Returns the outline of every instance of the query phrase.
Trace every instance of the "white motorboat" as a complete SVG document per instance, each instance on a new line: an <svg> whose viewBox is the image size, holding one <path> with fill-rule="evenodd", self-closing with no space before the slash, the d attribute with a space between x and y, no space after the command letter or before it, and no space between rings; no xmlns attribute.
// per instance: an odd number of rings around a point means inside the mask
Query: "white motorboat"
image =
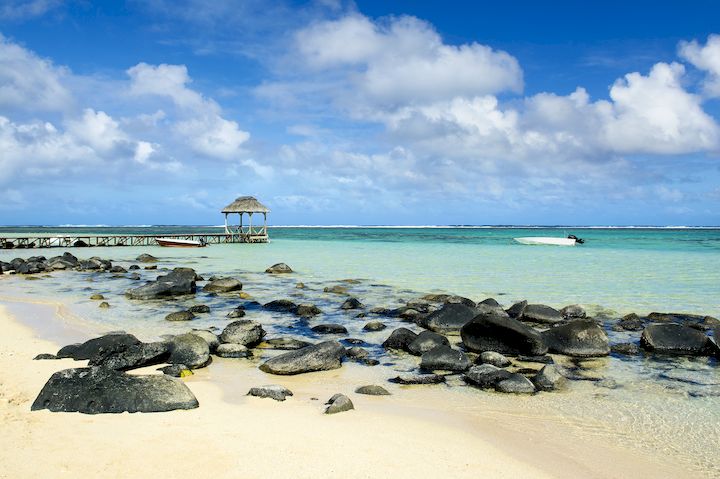
<svg viewBox="0 0 720 479"><path fill-rule="evenodd" d="M567 238L551 237L525 237L515 238L513 239L519 243L529 245L544 245L567 246L574 246L577 244L583 244L585 241L573 235L569 235Z"/></svg>
<svg viewBox="0 0 720 479"><path fill-rule="evenodd" d="M154 239L160 246L169 247L205 247L206 245L205 241L201 240L188 240L173 238L161 238L159 237Z"/></svg>

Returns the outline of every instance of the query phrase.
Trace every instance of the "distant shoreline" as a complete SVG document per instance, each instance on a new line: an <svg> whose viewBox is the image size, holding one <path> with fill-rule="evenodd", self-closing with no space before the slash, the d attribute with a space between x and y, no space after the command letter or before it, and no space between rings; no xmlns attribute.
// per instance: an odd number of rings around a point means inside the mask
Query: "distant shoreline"
<svg viewBox="0 0 720 479"><path fill-rule="evenodd" d="M653 230L657 229L668 230L711 230L720 229L720 225L715 226L663 225L623 225L619 226L609 225L268 225L268 228L285 228L342 229L604 229ZM170 224L160 225L115 225L99 224L95 225L83 224L63 224L59 225L0 225L0 229L35 228L150 228L177 227L200 228L224 228L224 225L176 225Z"/></svg>

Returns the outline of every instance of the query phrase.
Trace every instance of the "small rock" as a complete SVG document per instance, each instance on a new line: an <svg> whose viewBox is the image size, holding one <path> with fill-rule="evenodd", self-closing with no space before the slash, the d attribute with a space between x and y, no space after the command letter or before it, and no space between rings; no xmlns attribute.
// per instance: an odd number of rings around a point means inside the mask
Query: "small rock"
<svg viewBox="0 0 720 479"><path fill-rule="evenodd" d="M484 388L494 388L499 381L509 378L511 373L508 371L489 364L478 365L473 366L465 373L464 378L470 384Z"/></svg>
<svg viewBox="0 0 720 479"><path fill-rule="evenodd" d="M297 306L294 302L284 299L279 300L275 300L267 303L263 305L263 308L270 311L279 312L293 312L297 310Z"/></svg>
<svg viewBox="0 0 720 479"><path fill-rule="evenodd" d="M304 283L300 282L298 282L295 287L298 289L305 289L305 287Z"/></svg>
<svg viewBox="0 0 720 479"><path fill-rule="evenodd" d="M495 387L498 392L520 394L531 394L536 392L535 386L533 384L528 378L521 374L517 373L513 373L507 378L500 380Z"/></svg>
<svg viewBox="0 0 720 479"><path fill-rule="evenodd" d="M348 293L348 291L347 287L342 286L338 285L336 285L329 287L325 287L323 291L327 293L338 294L343 295Z"/></svg>
<svg viewBox="0 0 720 479"><path fill-rule="evenodd" d="M95 300L103 300L106 298L101 294L94 294L88 299Z"/></svg>
<svg viewBox="0 0 720 479"><path fill-rule="evenodd" d="M354 409L354 406L351 400L346 396L342 394L334 394L326 404L328 405L325 410L325 414L333 414L341 412L348 411Z"/></svg>
<svg viewBox="0 0 720 479"><path fill-rule="evenodd" d="M358 309L364 308L364 305L357 299L353 297L350 298L349 298L341 305L341 309L345 310Z"/></svg>
<svg viewBox="0 0 720 479"><path fill-rule="evenodd" d="M273 399L277 401L284 401L289 396L293 396L293 392L283 386L277 385L267 385L259 387L254 387L250 389L247 395L262 398L269 398Z"/></svg>
<svg viewBox="0 0 720 479"><path fill-rule="evenodd" d="M188 310L189 312L194 313L208 313L211 311L210 310L209 306L205 305L192 305Z"/></svg>
<svg viewBox="0 0 720 479"><path fill-rule="evenodd" d="M365 349L358 346L354 346L347 349L347 357L356 360L365 359L369 357L369 352Z"/></svg>
<svg viewBox="0 0 720 479"><path fill-rule="evenodd" d="M153 256L149 254L140 254L136 259L136 261L140 262L145 263L157 262L159 260Z"/></svg>
<svg viewBox="0 0 720 479"><path fill-rule="evenodd" d="M622 329L628 331L641 331L644 327L644 323L638 315L634 313L630 313L622 318L618 323L618 326Z"/></svg>
<svg viewBox="0 0 720 479"><path fill-rule="evenodd" d="M582 319L586 317L586 311L579 305L575 304L573 305L569 305L562 308L560 312L565 319Z"/></svg>
<svg viewBox="0 0 720 479"><path fill-rule="evenodd" d="M176 364L183 364L192 369L195 369L207 366L211 361L209 346L205 340L190 333L176 336L171 340L170 347L171 353L167 363Z"/></svg>
<svg viewBox="0 0 720 479"><path fill-rule="evenodd" d="M265 270L266 273L275 274L285 274L292 273L293 271L287 264L283 263L278 263L273 265Z"/></svg>
<svg viewBox="0 0 720 479"><path fill-rule="evenodd" d="M489 364L497 367L502 368L509 366L511 362L507 357L499 353L492 351L487 351L480 354L479 359L481 364Z"/></svg>
<svg viewBox="0 0 720 479"><path fill-rule="evenodd" d="M246 346L241 344L231 343L223 343L218 345L215 351L215 354L220 357L227 358L246 358L251 357L251 353Z"/></svg>
<svg viewBox="0 0 720 479"><path fill-rule="evenodd" d="M194 374L186 365L182 364L173 364L157 369L168 376L183 378L182 377L190 376Z"/></svg>
<svg viewBox="0 0 720 479"><path fill-rule="evenodd" d="M674 323L667 323L665 324L653 324L646 326L642 333L640 344L643 349L653 352L658 353L678 355L685 355L708 356L713 354L715 347L708 336L704 333L690 327Z"/></svg>
<svg viewBox="0 0 720 479"><path fill-rule="evenodd" d="M388 338L382 343L383 349L402 350L407 350L407 347L416 339L418 335L412 331L406 328L398 328L392 332Z"/></svg>
<svg viewBox="0 0 720 479"><path fill-rule="evenodd" d="M563 315L558 311L551 307L540 304L527 304L524 309L521 316L518 318L522 321L527 321L536 323L553 324L564 321Z"/></svg>
<svg viewBox="0 0 720 479"><path fill-rule="evenodd" d="M295 350L303 348L312 345L311 343L304 341L299 340L292 338L275 338L264 341L267 346L267 349L290 350Z"/></svg>
<svg viewBox="0 0 720 479"><path fill-rule="evenodd" d="M46 353L42 353L37 355L32 359L35 360L51 360L58 359L57 355Z"/></svg>
<svg viewBox="0 0 720 479"><path fill-rule="evenodd" d="M443 345L434 348L422 354L420 367L425 370L432 371L438 370L455 371L465 371L470 367L470 363L467 357L463 352L455 350L447 345Z"/></svg>
<svg viewBox="0 0 720 479"><path fill-rule="evenodd" d="M529 303L525 300L514 304L509 308L506 311L510 318L516 319L521 317L524 311L528 304Z"/></svg>
<svg viewBox="0 0 720 479"><path fill-rule="evenodd" d="M195 316L192 312L188 311L179 311L168 314L165 318L165 320L170 321L189 321L195 318Z"/></svg>
<svg viewBox="0 0 720 479"><path fill-rule="evenodd" d="M387 327L385 324L379 321L371 321L364 325L363 330L372 332L379 331L386 329Z"/></svg>
<svg viewBox="0 0 720 479"><path fill-rule="evenodd" d="M619 343L611 346L611 352L618 354L630 356L638 355L640 351L639 346L633 343Z"/></svg>
<svg viewBox="0 0 720 479"><path fill-rule="evenodd" d="M240 320L228 324L221 333L219 338L222 343L235 343L250 347L259 343L265 335L265 332L260 323L252 320Z"/></svg>
<svg viewBox="0 0 720 479"><path fill-rule="evenodd" d="M259 367L265 373L284 375L292 375L310 372L329 370L340 368L342 364L341 360L346 354L345 348L338 341L328 341L285 353L268 360Z"/></svg>
<svg viewBox="0 0 720 479"><path fill-rule="evenodd" d="M242 290L243 285L239 280L232 278L223 278L211 281L204 286L203 290L210 293L225 293Z"/></svg>
<svg viewBox="0 0 720 479"><path fill-rule="evenodd" d="M344 326L337 324L321 324L310 329L319 334L347 334L347 330Z"/></svg>
<svg viewBox="0 0 720 479"><path fill-rule="evenodd" d="M298 304L295 310L295 314L302 317L313 317L317 315L322 314L322 312L316 305L308 303Z"/></svg>
<svg viewBox="0 0 720 479"><path fill-rule="evenodd" d="M551 365L545 365L538 373L533 380L534 383L538 390L547 391L561 389L567 382L566 378L560 374L558 370L555 366L550 364Z"/></svg>
<svg viewBox="0 0 720 479"><path fill-rule="evenodd" d="M400 384L411 385L432 384L444 383L446 380L445 376L437 374L401 374L396 377L389 380L391 382Z"/></svg>
<svg viewBox="0 0 720 479"><path fill-rule="evenodd" d="M98 307L102 309L106 309L110 308L110 304L107 302L104 301L100 303Z"/></svg>
<svg viewBox="0 0 720 479"><path fill-rule="evenodd" d="M246 314L245 310L243 306L238 306L238 307L229 312L226 316L227 318L232 319L240 318L245 316Z"/></svg>
<svg viewBox="0 0 720 479"><path fill-rule="evenodd" d="M356 388L355 392L359 394L378 396L383 395L391 395L391 393L381 386L377 385L367 385Z"/></svg>
<svg viewBox="0 0 720 479"><path fill-rule="evenodd" d="M422 331L407 347L407 351L412 354L419 356L439 346L449 346L449 341L445 336L429 331Z"/></svg>

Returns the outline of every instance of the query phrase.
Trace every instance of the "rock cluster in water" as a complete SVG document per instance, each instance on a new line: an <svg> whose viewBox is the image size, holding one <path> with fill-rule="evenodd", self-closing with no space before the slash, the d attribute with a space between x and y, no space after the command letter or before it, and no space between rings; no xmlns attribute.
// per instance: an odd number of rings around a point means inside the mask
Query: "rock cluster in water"
<svg viewBox="0 0 720 479"><path fill-rule="evenodd" d="M358 338L343 338L348 332L343 324L323 322L324 312L314 304L281 298L262 304L245 301L227 315L231 320L218 335L210 330L194 330L157 342L145 343L128 333L115 333L61 348L56 355L40 355L36 359L69 358L88 361L88 367L63 370L52 376L34 403L32 408L93 413L113 412L160 411L198 407L196 399L180 379L210 364L213 356L259 362L259 369L270 375L296 375L341 368L347 360L370 366L405 355L416 363L416 370L388 375L388 382L407 385L440 384L459 377L467 386L504 393L532 394L565 388L573 380L603 380L588 375L584 363L613 354L623 357L645 354L651 359L672 356L720 356L716 339L720 334L720 321L712 317L682 314L652 313L648 316L628 315L622 318L589 318L581 305L569 305L559 310L540 304L516 303L505 309L492 297L476 303L468 298L443 294L426 295L397 308L367 307L357 297L349 296L350 279L338 284L324 287L325 294L338 295L336 310L364 321L363 333L371 334L383 330L387 321L403 321L409 324L387 333L381 345ZM170 300L195 296L201 279L192 268L177 268L125 293L131 301ZM110 261L95 257L83 261L67 253L49 259L39 256L0 263L1 272L29 275L56 270L123 272ZM243 317L260 309L283 316L317 335L328 335L334 339L314 343L286 337L268 338L261 322ZM212 278L201 289L205 295L239 295L244 285L235 278ZM190 321L211 311L207 305L199 304L166 315L168 321ZM281 385L252 388L248 395L284 400L293 394ZM326 413L346 411L354 407L349 397L338 394L327 403ZM162 366L163 376L128 375L126 371L152 365ZM389 395L389 391L378 385L358 387L356 394ZM619 331L629 336L629 341L610 345L608 331ZM278 274L293 272L282 262L267 269L267 273ZM663 378L687 382L686 374L665 372ZM156 259L143 254L137 261L155 263ZM694 384L703 384L694 375Z"/></svg>

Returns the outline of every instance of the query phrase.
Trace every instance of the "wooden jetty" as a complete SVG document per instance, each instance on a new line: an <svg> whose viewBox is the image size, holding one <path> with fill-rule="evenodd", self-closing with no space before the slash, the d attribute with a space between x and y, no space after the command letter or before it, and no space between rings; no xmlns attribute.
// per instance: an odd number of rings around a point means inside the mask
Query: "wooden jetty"
<svg viewBox="0 0 720 479"><path fill-rule="evenodd" d="M203 241L207 244L250 243L267 243L269 240L267 228L267 214L270 210L253 197L249 196L238 197L233 203L224 208L222 212L225 216L225 228L223 233L207 233L167 234L160 232L151 235L145 234L125 234L85 235L67 234L8 237L0 237L0 248L9 249L87 247L151 246L159 246L156 238L167 238L184 240ZM252 214L263 214L263 223L259 226L252 226ZM228 223L228 214L240 214L239 225L232 225ZM246 213L249 219L247 225L243 225L243 217Z"/></svg>

